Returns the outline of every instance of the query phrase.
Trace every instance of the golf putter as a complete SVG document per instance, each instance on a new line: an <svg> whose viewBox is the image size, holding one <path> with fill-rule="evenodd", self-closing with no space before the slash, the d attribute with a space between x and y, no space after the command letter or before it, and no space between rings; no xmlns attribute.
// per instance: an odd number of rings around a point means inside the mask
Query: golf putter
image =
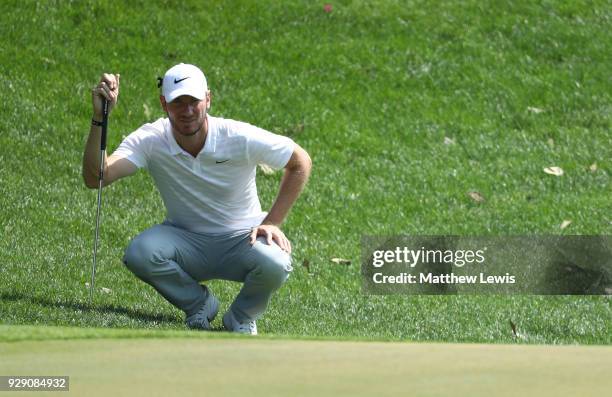
<svg viewBox="0 0 612 397"><path fill-rule="evenodd" d="M97 254L99 235L100 216L101 204L101 197L103 181L103 175L105 163L105 154L107 133L108 117L108 100L103 99L103 117L100 146L100 158L99 181L97 200L96 223L93 256L93 261L91 278L89 300L89 304L91 307L93 300L93 295L95 287L96 265Z"/></svg>

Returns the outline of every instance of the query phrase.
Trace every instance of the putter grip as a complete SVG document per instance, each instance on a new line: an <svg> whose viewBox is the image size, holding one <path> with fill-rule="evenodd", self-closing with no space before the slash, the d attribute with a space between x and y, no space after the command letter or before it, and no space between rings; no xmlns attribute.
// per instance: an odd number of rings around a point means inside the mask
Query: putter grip
<svg viewBox="0 0 612 397"><path fill-rule="evenodd" d="M101 142L100 149L105 151L106 147L107 136L108 114L108 107L109 105L108 100L104 99L103 102L103 118L101 136Z"/></svg>

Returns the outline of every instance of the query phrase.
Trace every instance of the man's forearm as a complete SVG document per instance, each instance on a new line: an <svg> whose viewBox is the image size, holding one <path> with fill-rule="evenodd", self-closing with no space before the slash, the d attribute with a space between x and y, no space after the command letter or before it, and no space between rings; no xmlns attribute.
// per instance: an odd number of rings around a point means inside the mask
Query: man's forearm
<svg viewBox="0 0 612 397"><path fill-rule="evenodd" d="M102 127L92 124L83 155L82 168L82 174L85 184L90 188L94 188L98 186L99 179L100 159L100 147ZM104 73L101 78L99 83L92 91L93 119L99 122L103 122L104 108L104 101L107 101L108 107L108 113L109 115L116 104L119 93L119 74L112 74ZM103 158L107 158L106 151ZM104 170L106 176L107 165Z"/></svg>
<svg viewBox="0 0 612 397"><path fill-rule="evenodd" d="M82 173L85 184L90 188L97 187L99 174L100 156L100 152L101 127L92 124L85 148L83 158ZM106 160L106 151L104 154Z"/></svg>
<svg viewBox="0 0 612 397"><path fill-rule="evenodd" d="M267 216L262 223L265 224L281 225L303 189L309 177L310 171L310 165L309 163L293 169L285 169L285 172L281 181L279 192L277 197Z"/></svg>

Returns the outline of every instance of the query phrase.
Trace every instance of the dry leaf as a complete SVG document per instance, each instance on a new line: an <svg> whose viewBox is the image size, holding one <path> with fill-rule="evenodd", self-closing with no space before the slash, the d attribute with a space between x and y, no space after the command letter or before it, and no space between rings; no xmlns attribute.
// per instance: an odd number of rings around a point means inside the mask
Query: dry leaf
<svg viewBox="0 0 612 397"><path fill-rule="evenodd" d="M111 289L103 287L101 289L102 292L107 293L107 294L112 292Z"/></svg>
<svg viewBox="0 0 612 397"><path fill-rule="evenodd" d="M544 168L544 172L551 175L559 176L563 175L564 172L563 171L560 167L554 166L550 167L548 167Z"/></svg>
<svg viewBox="0 0 612 397"><path fill-rule="evenodd" d="M266 175L271 175L275 173L275 170L267 165L263 164L259 164L259 166L262 172Z"/></svg>
<svg viewBox="0 0 612 397"><path fill-rule="evenodd" d="M550 137L547 141L548 144L551 148L554 147L554 140L551 138Z"/></svg>
<svg viewBox="0 0 612 397"><path fill-rule="evenodd" d="M471 191L469 192L468 193L469 197L476 202L480 203L485 201L485 199L479 192L475 191Z"/></svg>
<svg viewBox="0 0 612 397"><path fill-rule="evenodd" d="M560 228L560 229L564 229L569 226L572 222L571 220L565 220L561 223Z"/></svg>
<svg viewBox="0 0 612 397"><path fill-rule="evenodd" d="M310 273L310 263L308 259L304 259L302 265L302 266L306 268L307 272Z"/></svg>
<svg viewBox="0 0 612 397"><path fill-rule="evenodd" d="M598 168L597 163L592 163L594 164L590 165L589 170L592 172L596 172Z"/></svg>
<svg viewBox="0 0 612 397"><path fill-rule="evenodd" d="M517 334L516 325L511 321L513 320L509 320L513 335L515 338L518 337L518 332Z"/></svg>
<svg viewBox="0 0 612 397"><path fill-rule="evenodd" d="M330 260L334 263L343 265L347 265L347 266L351 264L351 261L347 259L339 258L333 258Z"/></svg>
<svg viewBox="0 0 612 397"><path fill-rule="evenodd" d="M512 332L514 338L520 339L527 340L527 337L519 332L515 324L510 319L510 324Z"/></svg>
<svg viewBox="0 0 612 397"><path fill-rule="evenodd" d="M539 114L544 112L544 110L540 108L529 106L531 107L527 107L527 110L535 114Z"/></svg>
<svg viewBox="0 0 612 397"><path fill-rule="evenodd" d="M147 104L145 103L143 104L144 114L146 119L150 119L151 117L151 111Z"/></svg>
<svg viewBox="0 0 612 397"><path fill-rule="evenodd" d="M86 288L89 288L90 286L89 282L86 282L85 285Z"/></svg>
<svg viewBox="0 0 612 397"><path fill-rule="evenodd" d="M452 145L456 142L454 140L448 137L445 137L444 140L444 144L447 145Z"/></svg>

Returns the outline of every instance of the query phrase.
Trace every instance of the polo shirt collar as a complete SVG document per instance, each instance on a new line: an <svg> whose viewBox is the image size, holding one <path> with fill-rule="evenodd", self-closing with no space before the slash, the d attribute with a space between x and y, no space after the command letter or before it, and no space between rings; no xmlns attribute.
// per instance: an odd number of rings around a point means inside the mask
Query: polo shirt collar
<svg viewBox="0 0 612 397"><path fill-rule="evenodd" d="M214 153L216 148L216 142L217 132L214 123L213 118L207 114L208 129L207 134L206 140L203 148L199 153ZM172 131L172 127L169 119L166 119L166 133L168 137L170 154L174 156L179 154L185 152L179 145L176 140Z"/></svg>
<svg viewBox="0 0 612 397"><path fill-rule="evenodd" d="M216 151L217 131L216 125L214 121L215 118L207 114L207 127L208 127L206 140L203 148L200 153L213 153Z"/></svg>

